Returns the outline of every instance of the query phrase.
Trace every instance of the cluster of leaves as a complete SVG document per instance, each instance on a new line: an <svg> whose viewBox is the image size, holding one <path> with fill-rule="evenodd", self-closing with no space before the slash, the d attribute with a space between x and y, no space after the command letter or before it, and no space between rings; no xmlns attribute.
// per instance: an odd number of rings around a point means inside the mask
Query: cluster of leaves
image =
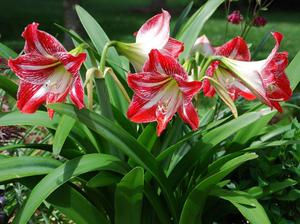
<svg viewBox="0 0 300 224"><path fill-rule="evenodd" d="M156 135L154 124L137 125L129 122L125 115L128 104L111 78L107 76L105 80L112 107L112 116L108 117L106 112L94 108L95 113L87 109L77 110L74 106L67 104L55 104L48 106L58 112L51 121L43 108L34 114L22 114L15 110L0 113L0 126L30 126L25 132L25 136L33 132L38 134L43 126L49 130L43 135L50 137L38 141L18 142L0 147L0 151L9 152L0 156L0 181L6 187L8 202L7 211L13 223L24 224L29 221L36 222L41 218L45 221L54 220L57 224L67 219L79 224L84 223L131 223L178 223L182 224L197 223L242 223L246 220L253 224L282 223L296 222L299 217L299 162L300 124L293 118L293 111L299 109L296 105L286 104L287 112L282 116L256 102L246 103L240 100L237 104L240 116L235 119L231 117L229 110L220 105L219 100L211 106L200 110L202 120L200 129L194 133L177 118L171 122L165 134L159 138ZM175 29L177 38L185 43L185 51L182 57L186 57L204 24L224 0L210 0L197 11L181 26L190 11L190 4L183 13ZM92 43L87 53L99 59L102 51L109 39L98 23L82 8L77 6L76 11ZM125 71L129 70L128 62L121 58L114 49L109 49L107 62L122 83L125 79ZM300 80L299 73L300 52L288 67L287 72L293 90ZM10 101L16 98L17 86L8 76L0 76L0 87L10 97ZM3 58L16 57L15 52L0 44L0 53ZM66 30L73 39L75 46L85 41L72 31ZM98 63L90 59L85 62L86 68L90 68L92 63ZM103 103L101 97L94 99L97 104Z"/></svg>

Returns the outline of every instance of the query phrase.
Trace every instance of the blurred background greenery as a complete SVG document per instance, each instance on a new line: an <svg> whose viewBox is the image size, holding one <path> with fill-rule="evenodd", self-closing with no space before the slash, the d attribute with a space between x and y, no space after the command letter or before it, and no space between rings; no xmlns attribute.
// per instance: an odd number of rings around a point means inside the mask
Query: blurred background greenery
<svg viewBox="0 0 300 224"><path fill-rule="evenodd" d="M21 0L10 0L1 2L0 25L0 41L17 51L21 50L23 46L23 41L21 37L21 33L26 25L34 21L40 23L40 28L54 35L63 42L64 35L53 23L69 26L65 22L64 17L67 8L71 8L66 3L72 4L77 2L93 15L98 21L111 39L121 40L130 42L134 41L133 33L138 30L145 20L160 11L161 6L171 13L172 17L171 26L174 26L176 20L184 8L191 0L86 0ZM247 37L247 41L252 44L251 49L253 53L266 34L273 30L284 33L285 38L282 44L281 50L288 51L291 59L295 56L297 52L300 48L299 44L300 30L300 15L299 11L300 7L300 1L290 0L281 1L275 0L268 10L262 14L268 21L267 25L263 27L253 27ZM205 26L203 31L208 37L214 45L218 45L241 33L241 26L229 24L229 28L227 36L225 38L226 17L225 8L221 7L209 21ZM266 57L274 45L274 43L270 38L257 55L258 59ZM244 15L247 7L248 1L243 0L232 2L230 11L239 9ZM205 0L194 0L194 10L202 4ZM76 18L71 21L76 23Z"/></svg>

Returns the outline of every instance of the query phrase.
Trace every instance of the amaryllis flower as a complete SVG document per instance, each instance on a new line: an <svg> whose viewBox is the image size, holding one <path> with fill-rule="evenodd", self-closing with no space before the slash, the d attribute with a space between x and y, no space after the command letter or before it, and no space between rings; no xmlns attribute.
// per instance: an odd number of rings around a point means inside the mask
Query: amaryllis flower
<svg viewBox="0 0 300 224"><path fill-rule="evenodd" d="M73 55L67 52L65 48L61 45L59 41L49 34L43 31L38 30L39 23L32 23L26 27L22 35L25 40L24 54L15 59L10 59L8 64L11 69L20 79L20 83L17 98L17 106L23 113L34 113L40 105L46 102L47 103L64 102L69 93L72 102L79 108L85 107L83 100L84 94L81 79L79 74L79 70L86 57L86 53L81 53L77 55ZM49 115L52 119L54 111L48 108Z"/></svg>
<svg viewBox="0 0 300 224"><path fill-rule="evenodd" d="M177 112L184 122L188 123L193 130L197 129L199 124L198 115L192 103L193 96L199 92L201 88L201 82L197 81L189 81L187 74L178 62L172 57L164 55L157 50L152 50L149 55L149 57L144 66L142 72L131 74L128 75L128 83L135 93L127 113L129 119L134 122L141 123L157 121L157 134L160 135L174 115Z"/></svg>
<svg viewBox="0 0 300 224"><path fill-rule="evenodd" d="M241 37L236 37L221 46L215 47L212 46L206 36L200 36L197 40L194 46L193 51L197 51L206 56L213 55L218 56L222 56L233 59L243 61L250 61L251 57L247 44ZM223 67L219 66L220 62L218 61L213 61L206 72L207 76L215 78L227 91L232 100L237 100L238 96L242 96L248 100L251 100L256 98L249 89L248 89L233 75L231 71ZM204 79L203 84L203 91L206 96L211 97L215 96L215 87L211 83L209 79Z"/></svg>
<svg viewBox="0 0 300 224"><path fill-rule="evenodd" d="M253 25L259 27L265 26L267 24L267 20L262 16L257 16L253 21Z"/></svg>
<svg viewBox="0 0 300 224"><path fill-rule="evenodd" d="M156 15L151 18L140 28L136 34L136 43L129 43L116 42L115 46L118 52L123 55L127 57L133 65L137 71L141 71L143 66L145 62L148 58L148 55L152 49L158 49L162 54L177 58L179 54L183 51L183 44L170 36L170 21L171 15L166 11L162 9L162 13Z"/></svg>
<svg viewBox="0 0 300 224"><path fill-rule="evenodd" d="M230 14L227 16L227 21L233 24L240 24L243 19L243 17L240 12L239 10L236 10L234 11Z"/></svg>
<svg viewBox="0 0 300 224"><path fill-rule="evenodd" d="M292 95L292 91L290 87L290 83L284 71L288 64L288 56L287 52L277 52L279 48L283 35L277 32L271 33L275 39L276 43L271 53L265 60L257 61L241 61L228 58L222 57L220 66L231 71L231 75L236 78L237 81L245 86L258 98L264 103L272 108L275 107L279 112L283 112L279 102L283 101L287 101Z"/></svg>

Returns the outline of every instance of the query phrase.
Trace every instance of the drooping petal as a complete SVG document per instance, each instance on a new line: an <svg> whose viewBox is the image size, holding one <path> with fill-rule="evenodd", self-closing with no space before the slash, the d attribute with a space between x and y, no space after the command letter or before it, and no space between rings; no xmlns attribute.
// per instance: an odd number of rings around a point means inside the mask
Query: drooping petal
<svg viewBox="0 0 300 224"><path fill-rule="evenodd" d="M199 52L203 55L207 57L208 56L210 56L214 54L214 50L215 51L210 42L206 36L207 35L201 35L196 41L193 47L192 52L192 53Z"/></svg>
<svg viewBox="0 0 300 224"><path fill-rule="evenodd" d="M48 88L45 84L37 85L24 81L20 81L19 87L17 95L17 106L20 111L24 113L33 113L37 110L39 106L43 104L46 100L48 92Z"/></svg>
<svg viewBox="0 0 300 224"><path fill-rule="evenodd" d="M179 54L183 52L184 48L184 44L181 42L173 38L169 37L169 39L165 46L164 45L163 49L160 49L160 51L162 54L170 56L174 58L178 58Z"/></svg>
<svg viewBox="0 0 300 224"><path fill-rule="evenodd" d="M153 49L162 49L167 43L169 39L170 31L170 24L169 26L171 16L170 15L167 11L163 10L162 9L162 13L158 14L146 21L139 30L136 37L136 43L138 43L142 44L142 47L146 53L148 53Z"/></svg>
<svg viewBox="0 0 300 224"><path fill-rule="evenodd" d="M194 130L195 130L198 128L199 124L199 119L198 114L196 110L191 102L186 102L188 103L183 103L178 109L178 111L177 111L179 115L183 120L185 123L189 124L190 127Z"/></svg>
<svg viewBox="0 0 300 224"><path fill-rule="evenodd" d="M59 52L54 54L54 56L64 65L65 69L71 73L71 74L75 75L78 73L81 66L84 61L85 61L86 57L86 53L81 53L76 56L73 56L73 55L66 52Z"/></svg>
<svg viewBox="0 0 300 224"><path fill-rule="evenodd" d="M152 49L149 55L149 59L145 62L144 68L143 66L143 71L148 72L157 72L163 74L171 75L171 76L176 74L180 76L184 79L188 79L188 75L187 74L179 63L173 58L172 57L161 54L158 50L154 49L153 51Z"/></svg>
<svg viewBox="0 0 300 224"><path fill-rule="evenodd" d="M53 58L49 58L39 54L33 53L27 53L29 54L22 55L15 59L9 59L8 64L10 68L20 79L25 81L28 82L36 84L41 84L47 80L48 78L52 73L55 68L60 62L56 60L58 59Z"/></svg>
<svg viewBox="0 0 300 224"><path fill-rule="evenodd" d="M137 95L135 94L133 97L128 109L127 113L127 117L132 121L138 123L146 123L156 121L156 111L157 105L155 104L148 106L146 105L149 105L149 100L146 100L141 98Z"/></svg>
<svg viewBox="0 0 300 224"><path fill-rule="evenodd" d="M251 57L249 49L246 42L245 41L242 37L236 37L234 38L223 45L218 47L215 47L214 49L214 53L215 55L224 56L233 59L243 61L250 61Z"/></svg>
<svg viewBox="0 0 300 224"><path fill-rule="evenodd" d="M27 26L22 34L22 36L25 40L24 52L27 53L35 53L50 57L54 54L58 52L66 52L66 50L65 49L57 39L51 35L43 31L38 30L39 23L32 23Z"/></svg>
<svg viewBox="0 0 300 224"><path fill-rule="evenodd" d="M151 100L163 87L165 85L170 81L171 77L164 74L162 74L155 72L139 72L141 73L128 74L127 78L129 87L132 88L139 97L146 100Z"/></svg>
<svg viewBox="0 0 300 224"><path fill-rule="evenodd" d="M84 91L81 79L79 74L78 74L74 81L70 91L70 98L73 103L74 104L80 109L82 109L84 106Z"/></svg>

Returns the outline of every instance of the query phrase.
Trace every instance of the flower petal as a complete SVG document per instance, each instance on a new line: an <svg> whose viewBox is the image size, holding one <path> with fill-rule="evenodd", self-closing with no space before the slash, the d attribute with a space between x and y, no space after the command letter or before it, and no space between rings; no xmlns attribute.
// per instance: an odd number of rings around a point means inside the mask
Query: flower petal
<svg viewBox="0 0 300 224"><path fill-rule="evenodd" d="M218 47L216 47L214 48L215 54L216 55L224 56L233 59L243 61L250 61L251 58L249 49L246 42L245 41L242 37L236 37L234 38L223 45Z"/></svg>
<svg viewBox="0 0 300 224"><path fill-rule="evenodd" d="M74 104L80 109L82 109L84 106L84 92L81 79L79 74L78 74L74 81L72 86L71 89L70 94L70 98L73 103Z"/></svg>
<svg viewBox="0 0 300 224"><path fill-rule="evenodd" d="M17 106L20 111L24 113L34 113L38 108L38 107L46 101L48 90L47 86L43 85L38 85L32 84L24 81L20 81L19 87L17 95Z"/></svg>
<svg viewBox="0 0 300 224"><path fill-rule="evenodd" d="M39 23L32 23L27 26L22 34L22 36L25 40L24 52L27 53L35 53L43 55L48 57L58 52L66 52L66 50L65 49L57 39L51 35L43 31L38 30Z"/></svg>
<svg viewBox="0 0 300 224"><path fill-rule="evenodd" d="M141 43L143 48L146 53L148 53L153 49L162 49L167 43L169 39L170 31L170 24L169 26L171 16L170 15L167 11L163 10L162 9L162 13L158 14L146 21L139 30L136 37L136 43Z"/></svg>
<svg viewBox="0 0 300 224"><path fill-rule="evenodd" d="M41 84L46 81L46 80L51 74L55 68L60 62L58 61L54 58L49 58L39 54L34 53L27 53L29 54L22 55L15 59L9 59L8 64L10 68L20 79L25 81L28 82L36 84Z"/></svg>
<svg viewBox="0 0 300 224"><path fill-rule="evenodd" d="M73 56L72 54L65 52L59 52L54 54L54 56L64 65L65 69L75 76L77 75L82 64L86 59L86 53L81 53L76 56Z"/></svg>
<svg viewBox="0 0 300 224"><path fill-rule="evenodd" d="M139 123L146 123L156 121L156 111L157 105L155 104L149 107L145 106L150 101L141 98L137 95L135 94L133 97L128 109L127 114L127 116L131 121Z"/></svg>
<svg viewBox="0 0 300 224"><path fill-rule="evenodd" d="M161 54L158 50L154 49L153 51L152 49L149 55L149 59L145 62L144 68L143 66L143 71L148 72L157 72L159 73L173 76L175 74L180 76L184 79L188 79L188 76L180 64L172 57L165 55Z"/></svg>
<svg viewBox="0 0 300 224"><path fill-rule="evenodd" d="M165 55L166 55L170 56L174 58L178 58L179 54L184 51L184 44L181 42L173 38L169 37L169 39L165 46L164 45L163 49L159 49L161 50L159 51Z"/></svg>
<svg viewBox="0 0 300 224"><path fill-rule="evenodd" d="M166 75L155 72L149 73L151 72L139 72L141 73L128 74L127 78L129 87L133 89L137 95L143 99L149 100L153 98L161 89L165 85L166 85L168 81L170 81L171 77Z"/></svg>
<svg viewBox="0 0 300 224"><path fill-rule="evenodd" d="M199 81L187 81L183 79L181 78L183 77L177 76L176 75L174 76L180 90L182 92L185 99L186 100L191 101L194 95L195 95L199 92L202 87L202 83Z"/></svg>
<svg viewBox="0 0 300 224"><path fill-rule="evenodd" d="M183 120L185 123L189 124L190 127L194 130L195 130L198 128L199 124L199 119L198 114L196 110L191 102L186 102L188 103L183 103L178 109L178 111L177 111L179 115Z"/></svg>
<svg viewBox="0 0 300 224"><path fill-rule="evenodd" d="M206 36L207 35L201 35L196 41L193 47L192 52L192 53L199 52L203 55L207 57L208 56L210 56L214 54L214 50L215 51L210 42Z"/></svg>

